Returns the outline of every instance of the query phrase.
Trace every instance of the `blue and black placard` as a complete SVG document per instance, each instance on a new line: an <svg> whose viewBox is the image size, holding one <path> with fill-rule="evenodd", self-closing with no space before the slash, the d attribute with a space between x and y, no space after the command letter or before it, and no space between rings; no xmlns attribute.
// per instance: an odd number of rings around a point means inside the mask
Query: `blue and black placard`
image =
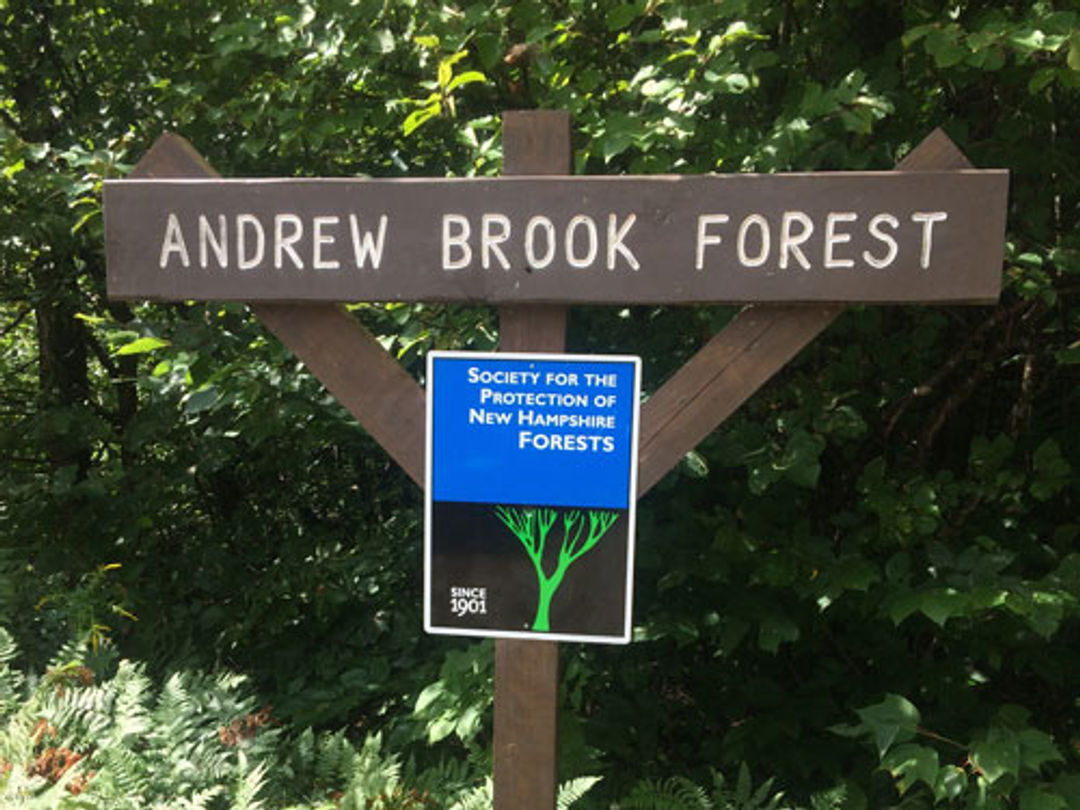
<svg viewBox="0 0 1080 810"><path fill-rule="evenodd" d="M630 641L630 626L640 380L639 357L457 352L430 352L427 369L427 450L425 517L425 629L430 633L620 643Z"/></svg>

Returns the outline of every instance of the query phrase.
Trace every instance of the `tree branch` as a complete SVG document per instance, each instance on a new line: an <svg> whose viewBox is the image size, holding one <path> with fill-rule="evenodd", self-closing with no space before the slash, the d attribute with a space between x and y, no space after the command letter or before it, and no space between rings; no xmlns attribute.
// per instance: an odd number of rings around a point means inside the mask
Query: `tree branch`
<svg viewBox="0 0 1080 810"><path fill-rule="evenodd" d="M16 316L12 322L6 326L0 334L0 338L5 337L17 328L26 317L33 312L33 307L26 307L19 313Z"/></svg>

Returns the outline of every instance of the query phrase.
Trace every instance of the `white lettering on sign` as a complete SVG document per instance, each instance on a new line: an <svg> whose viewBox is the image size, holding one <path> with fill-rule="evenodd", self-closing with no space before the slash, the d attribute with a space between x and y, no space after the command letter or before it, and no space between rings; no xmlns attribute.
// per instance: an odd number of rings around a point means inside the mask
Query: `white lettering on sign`
<svg viewBox="0 0 1080 810"><path fill-rule="evenodd" d="M570 266L579 269L583 269L592 265L596 258L598 247L598 238L595 223L589 216L577 215L571 219L566 229L564 238L566 259ZM583 227L585 231L586 252L584 256L579 257L575 251L575 234L578 229Z"/></svg>
<svg viewBox="0 0 1080 810"><path fill-rule="evenodd" d="M510 263L500 247L501 244L509 239L511 231L511 226L509 218L501 214L485 214L482 218L482 267L487 270L491 264L491 256L494 255L504 270L510 270ZM494 226L498 226L498 232L495 231Z"/></svg>
<svg viewBox="0 0 1080 810"><path fill-rule="evenodd" d="M615 439L610 436L571 434L553 434L535 433L531 431L520 431L518 435L518 449L532 448L539 450L552 450L576 452L601 452L610 453L615 451Z"/></svg>
<svg viewBox="0 0 1080 810"><path fill-rule="evenodd" d="M792 209L770 215L756 211L736 216L718 211L695 215L694 270L705 271L708 265L725 266L725 255L734 267L745 269L813 270L886 269L895 264L903 249L925 271L933 266L935 243L950 217L946 210L920 210L900 215L887 211L868 213L845 210L811 213ZM286 211L271 215L202 213L182 217L176 212L166 213L157 262L162 270L170 267L251 271L269 264L276 270L304 270L379 269L387 252L389 216L382 213L372 229L356 213L303 216ZM561 224L544 214L533 214L522 225L506 214L492 211L475 217L460 213L442 213L439 225L441 270L451 272L478 269L512 271L515 256L524 258L526 270L544 270L559 261L569 269L641 270L641 265L630 241L638 214L606 213L606 219L578 212Z"/></svg>
<svg viewBox="0 0 1080 810"><path fill-rule="evenodd" d="M512 413L506 412L496 412L488 411L482 408L470 408L468 416L468 424L503 425L509 424L512 418Z"/></svg>
<svg viewBox="0 0 1080 810"><path fill-rule="evenodd" d="M850 268L854 267L854 259L838 258L834 255L834 249L836 245L851 242L851 233L837 233L837 223L857 221L857 214L853 212L830 212L826 219L825 243L824 252L824 266L829 269Z"/></svg>
<svg viewBox="0 0 1080 810"><path fill-rule="evenodd" d="M450 608L452 613L459 617L471 614L477 614L482 615L486 614L486 587L450 587Z"/></svg>
<svg viewBox="0 0 1080 810"><path fill-rule="evenodd" d="M468 218L462 215L454 214L445 214L442 220L442 270L457 270L465 268L471 263L472 253L468 243L470 228ZM456 247L458 256L453 255Z"/></svg>
<svg viewBox="0 0 1080 810"><path fill-rule="evenodd" d="M159 260L160 267L163 269L167 266L169 259L174 252L178 254L182 267L188 267L190 263L189 256L178 218L175 213L170 213L168 217Z"/></svg>
<svg viewBox="0 0 1080 810"><path fill-rule="evenodd" d="M876 269L883 269L889 266L896 258L898 251L898 245L896 239L891 235L881 230L882 225L887 225L895 231L900 227L899 219L888 213L880 213L871 219L868 228L870 235L882 242L886 245L886 254L880 259L874 256L868 251L864 251L862 255L863 259L867 264Z"/></svg>
<svg viewBox="0 0 1080 810"><path fill-rule="evenodd" d="M891 212L879 212L870 217L864 231L877 245L872 249L865 249L859 254L845 254L842 246L852 243L862 215L853 211L832 211L825 214L819 265L825 269L847 269L856 267L856 256L872 269L885 269L894 263L900 252L901 220ZM817 230L814 219L804 211L792 210L780 214L776 264L782 271L793 267L809 271L814 267L809 242ZM757 268L767 264L772 257L772 231L776 224L760 213L750 213L741 219L736 230L735 245L735 259L741 268ZM695 270L704 270L709 255L724 244L723 227L731 221L731 215L720 213L698 214L694 260ZM919 265L924 270L932 266L935 226L948 220L948 213L944 211L918 211L911 214L909 220L917 229Z"/></svg>
<svg viewBox="0 0 1080 810"><path fill-rule="evenodd" d="M349 219L355 263L356 268L363 269L370 257L373 269L379 269L383 254L388 223L388 216L380 215L377 236L373 237L371 232L367 230L361 232L358 217L354 214L350 214Z"/></svg>
<svg viewBox="0 0 1080 810"><path fill-rule="evenodd" d="M784 211L782 218L781 231L779 251L780 251L779 265L781 269L787 269L790 255L794 255L804 270L809 270L812 266L799 246L810 238L814 230L813 221L802 211ZM798 223L801 227L798 233L792 233L792 223Z"/></svg>
<svg viewBox="0 0 1080 810"><path fill-rule="evenodd" d="M283 212L272 216L272 225L265 225L258 216L248 213L237 214L231 221L225 214L199 214L190 233L196 237L198 265L201 269L229 269L231 246L236 266L242 270L252 270L262 265L267 256L269 234L269 251L274 268L302 270L306 267L304 251L310 249L310 266L317 270L339 270L345 257L344 251L336 248L342 219L339 215L312 216L308 228L304 219L293 213ZM388 216L380 215L376 234L363 228L356 213L348 216L353 253L353 266L359 270L369 264L377 270L383 258L388 226ZM190 267L192 262L182 222L174 211L167 215L158 264L163 269L177 262L184 268Z"/></svg>
<svg viewBox="0 0 1080 810"><path fill-rule="evenodd" d="M912 214L912 221L923 223L920 257L920 265L924 270L929 268L932 249L933 228L935 223L947 220L947 213L942 211L935 212L919 212Z"/></svg>
<svg viewBox="0 0 1080 810"><path fill-rule="evenodd" d="M237 245L237 264L240 270L247 270L257 267L263 260L265 249L265 232L261 223L253 214L241 214L236 217ZM249 244L247 235L250 229L253 238ZM252 251L249 255L246 249L250 243L252 247Z"/></svg>
<svg viewBox="0 0 1080 810"><path fill-rule="evenodd" d="M483 384L488 385L492 384L513 385L537 385L540 375L540 371L511 371L499 369L482 369L472 366L467 371L467 379L470 384Z"/></svg>
<svg viewBox="0 0 1080 810"><path fill-rule="evenodd" d="M545 269L554 258L556 250L556 240L554 226L548 218L541 216L533 216L526 227L525 244L526 259L530 269ZM547 252L543 259L538 258L535 252L536 232L537 228L542 228L546 239Z"/></svg>
<svg viewBox="0 0 1080 810"><path fill-rule="evenodd" d="M698 216L696 261L695 262L695 269L702 270L704 266L704 252L706 246L721 244L722 238L718 235L708 233L708 226L724 224L729 221L729 216L725 214L711 214Z"/></svg>
<svg viewBox="0 0 1080 810"><path fill-rule="evenodd" d="M218 224L218 230L216 234L211 230L208 218L204 215L199 216L199 259L201 267L206 267L208 263L208 251L212 249L219 266L224 269L228 267L228 251L226 215L220 213L217 218Z"/></svg>
<svg viewBox="0 0 1080 810"><path fill-rule="evenodd" d="M753 214L744 219L738 230L737 241L737 253L740 264L746 267L759 267L767 260L770 250L770 234L767 221L761 214ZM750 257L746 251L746 245L747 235L751 226L758 228L759 251L756 256Z"/></svg>
<svg viewBox="0 0 1080 810"><path fill-rule="evenodd" d="M326 228L336 226L340 220L337 216L316 216L313 220L313 269L340 269L340 261L323 258L323 245L333 245L336 240L334 236L325 232Z"/></svg>
<svg viewBox="0 0 1080 810"><path fill-rule="evenodd" d="M619 227L617 214L611 213L608 219L607 246L607 270L614 270L616 266L616 254L621 255L633 270L640 270L640 264L636 257L623 241L636 221L636 215L632 213L627 217L623 224Z"/></svg>
<svg viewBox="0 0 1080 810"><path fill-rule="evenodd" d="M487 269L497 266L509 271L513 265L507 253L514 238L521 239L521 249L528 270L544 270L560 256L571 269L590 269L602 261L607 270L617 270L623 263L632 270L639 270L641 265L627 240L638 217L631 213L621 220L618 214L608 213L606 230L591 216L577 213L570 218L561 233L550 217L540 214L532 215L525 224L522 238L509 217L500 213L486 213L480 216L479 229L475 229L468 216L450 213L441 215L441 266L444 271L464 270L471 266L478 252L480 267ZM479 248L475 251L472 240L474 230L479 231ZM601 258L601 236L606 239Z"/></svg>
<svg viewBox="0 0 1080 810"><path fill-rule="evenodd" d="M294 246L303 237L303 224L299 217L292 214L280 214L275 217L274 242L274 267L281 270L284 265L283 258L287 251L296 269L303 269L304 265ZM290 230L286 234L286 225Z"/></svg>

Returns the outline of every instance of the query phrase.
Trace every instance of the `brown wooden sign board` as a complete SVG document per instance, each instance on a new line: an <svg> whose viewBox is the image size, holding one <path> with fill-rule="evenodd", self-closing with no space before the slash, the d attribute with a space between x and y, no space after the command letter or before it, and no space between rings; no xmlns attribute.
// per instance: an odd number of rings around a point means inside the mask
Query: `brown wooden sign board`
<svg viewBox="0 0 1080 810"><path fill-rule="evenodd" d="M658 303L743 302L986 303L997 299L1000 285L1008 174L1000 169L919 172L850 172L766 175L365 180L337 179L158 179L106 181L105 218L109 294L117 298L270 301L478 301L496 303Z"/></svg>

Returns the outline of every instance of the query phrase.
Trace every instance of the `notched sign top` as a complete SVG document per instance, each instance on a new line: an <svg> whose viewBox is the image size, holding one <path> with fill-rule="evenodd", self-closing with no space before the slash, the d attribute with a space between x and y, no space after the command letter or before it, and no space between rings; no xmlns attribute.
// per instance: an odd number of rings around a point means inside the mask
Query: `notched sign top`
<svg viewBox="0 0 1080 810"><path fill-rule="evenodd" d="M537 303L854 302L991 302L999 296L1008 175L1004 170L951 170L760 175L366 180L332 179L158 179L107 181L104 192L109 294L116 298L245 300L252 301L448 300Z"/></svg>

